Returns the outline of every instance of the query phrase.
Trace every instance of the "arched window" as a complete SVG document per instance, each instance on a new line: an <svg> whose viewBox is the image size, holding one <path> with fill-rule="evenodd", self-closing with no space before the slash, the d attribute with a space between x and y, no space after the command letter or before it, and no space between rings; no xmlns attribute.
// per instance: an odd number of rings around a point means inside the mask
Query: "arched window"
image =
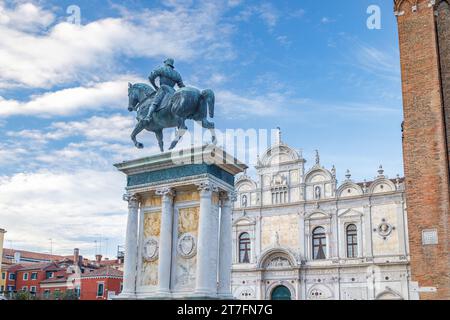
<svg viewBox="0 0 450 320"><path fill-rule="evenodd" d="M250 256L251 246L250 248L251 243L249 234L245 232L246 233L242 233L239 237L239 263L250 263Z"/></svg>
<svg viewBox="0 0 450 320"><path fill-rule="evenodd" d="M322 227L318 227L314 229L313 234L312 245L313 243L313 259L316 260L326 259L326 253L325 255L326 247L326 238L325 229Z"/></svg>
<svg viewBox="0 0 450 320"><path fill-rule="evenodd" d="M357 229L356 225L352 224L351 224L347 226L346 231L347 252L347 257L350 258L356 258L357 256Z"/></svg>

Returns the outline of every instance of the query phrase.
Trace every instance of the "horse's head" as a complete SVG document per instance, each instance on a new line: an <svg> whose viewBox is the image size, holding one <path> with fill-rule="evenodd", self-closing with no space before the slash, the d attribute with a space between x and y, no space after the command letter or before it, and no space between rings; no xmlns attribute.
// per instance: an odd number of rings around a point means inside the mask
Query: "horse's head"
<svg viewBox="0 0 450 320"><path fill-rule="evenodd" d="M129 112L136 111L136 108L139 102L139 93L137 88L135 88L135 86L130 83L128 85L128 95L129 101L128 110Z"/></svg>

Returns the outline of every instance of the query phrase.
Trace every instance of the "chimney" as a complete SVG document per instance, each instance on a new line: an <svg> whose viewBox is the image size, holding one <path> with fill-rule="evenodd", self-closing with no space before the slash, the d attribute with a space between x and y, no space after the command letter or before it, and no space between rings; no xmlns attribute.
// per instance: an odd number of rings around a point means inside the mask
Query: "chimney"
<svg viewBox="0 0 450 320"><path fill-rule="evenodd" d="M100 254L98 254L96 255L95 256L96 261L99 265L102 259L102 255Z"/></svg>
<svg viewBox="0 0 450 320"><path fill-rule="evenodd" d="M74 259L74 264L79 265L80 263L79 249L77 248L75 248L74 250L74 254L73 261Z"/></svg>

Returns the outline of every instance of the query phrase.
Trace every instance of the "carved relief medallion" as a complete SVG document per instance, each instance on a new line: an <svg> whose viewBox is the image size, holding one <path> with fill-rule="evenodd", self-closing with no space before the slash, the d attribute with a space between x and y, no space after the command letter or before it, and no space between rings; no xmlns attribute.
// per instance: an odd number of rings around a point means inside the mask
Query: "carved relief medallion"
<svg viewBox="0 0 450 320"><path fill-rule="evenodd" d="M183 257L184 258L189 258L193 257L196 253L196 241L195 237L191 234L190 233L186 233L182 235L181 235L178 241L178 243L177 247L179 255Z"/></svg>
<svg viewBox="0 0 450 320"><path fill-rule="evenodd" d="M384 239L391 235L392 231L395 230L395 227L390 224L384 219L382 219L382 221L378 226L378 227L374 229L374 232L376 232Z"/></svg>
<svg viewBox="0 0 450 320"><path fill-rule="evenodd" d="M153 237L152 237L145 239L143 247L143 257L145 261L150 261L148 262L154 261L158 258L158 254L159 248L158 239Z"/></svg>

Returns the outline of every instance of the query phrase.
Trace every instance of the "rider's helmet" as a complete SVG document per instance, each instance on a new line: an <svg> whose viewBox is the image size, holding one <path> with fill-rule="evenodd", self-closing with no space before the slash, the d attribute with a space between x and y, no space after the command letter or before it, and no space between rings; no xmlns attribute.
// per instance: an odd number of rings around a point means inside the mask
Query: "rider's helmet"
<svg viewBox="0 0 450 320"><path fill-rule="evenodd" d="M169 58L165 60L164 63L164 64L169 66L173 68L174 68L174 59L170 58Z"/></svg>

